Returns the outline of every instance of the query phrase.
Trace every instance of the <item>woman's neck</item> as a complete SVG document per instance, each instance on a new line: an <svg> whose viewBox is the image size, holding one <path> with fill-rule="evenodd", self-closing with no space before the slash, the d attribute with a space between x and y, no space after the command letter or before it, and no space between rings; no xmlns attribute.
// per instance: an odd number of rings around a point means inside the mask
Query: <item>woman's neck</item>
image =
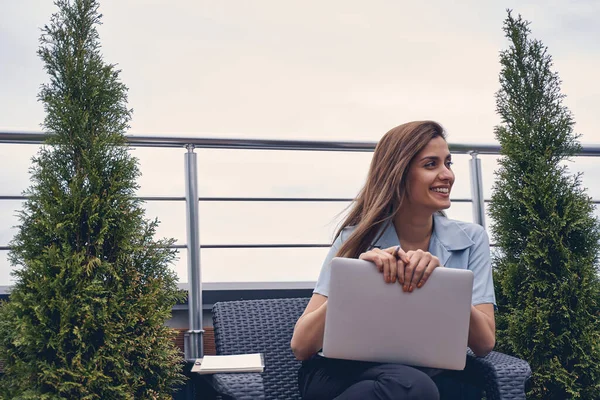
<svg viewBox="0 0 600 400"><path fill-rule="evenodd" d="M401 247L406 251L421 249L422 250L427 251L428 249L433 227L433 216L430 214L420 215L409 210L405 209L400 209L396 214L393 221L397 235L400 240Z"/></svg>

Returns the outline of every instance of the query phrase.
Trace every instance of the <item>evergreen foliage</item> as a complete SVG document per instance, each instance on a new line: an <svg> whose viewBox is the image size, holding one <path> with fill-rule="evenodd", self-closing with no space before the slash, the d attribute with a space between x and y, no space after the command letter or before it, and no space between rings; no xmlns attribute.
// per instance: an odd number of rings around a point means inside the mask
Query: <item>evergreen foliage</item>
<svg viewBox="0 0 600 400"><path fill-rule="evenodd" d="M0 397L8 399L171 399L173 388L182 383L182 356L173 343L173 331L164 325L174 304L182 298L176 276L169 266L176 253L167 247L174 241L153 239L157 222L145 219L141 202L134 197L139 173L136 159L129 154L124 135L132 113L127 107L126 87L119 80L119 71L103 62L97 30L101 18L96 0L56 0L58 11L43 29L39 54L50 77L49 83L42 86L39 97L47 111L43 129L51 134L33 161L31 172L32 186L24 193L29 197L20 213L20 228L12 243L11 262L17 267L10 300L0 306L0 357L5 363L5 373L0 382Z"/></svg>
<svg viewBox="0 0 600 400"><path fill-rule="evenodd" d="M580 151L578 136L573 133L574 118L563 102L558 74L552 71L552 59L542 42L530 38L529 23L520 17L514 18L509 10L503 29L510 42L509 49L501 52L500 90L497 94L497 109L502 121L495 132L503 150L489 211L494 221L492 229L499 249L495 257L495 280L499 306L497 334L499 350L517 355L530 363L533 373L529 398L542 399L597 399L600 392L600 348L599 301L600 286L596 266L600 236L598 222L593 215L594 206L581 184L580 175L570 175L565 163Z"/></svg>

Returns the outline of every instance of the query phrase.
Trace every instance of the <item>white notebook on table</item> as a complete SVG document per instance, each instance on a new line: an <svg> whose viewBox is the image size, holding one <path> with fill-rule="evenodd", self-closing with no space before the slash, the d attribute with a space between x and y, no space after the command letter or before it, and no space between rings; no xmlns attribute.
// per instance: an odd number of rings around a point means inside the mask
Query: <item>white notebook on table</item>
<svg viewBox="0 0 600 400"><path fill-rule="evenodd" d="M227 355L208 355L196 361L191 371L201 374L230 373L255 372L264 372L264 359L262 353L255 353L253 354Z"/></svg>

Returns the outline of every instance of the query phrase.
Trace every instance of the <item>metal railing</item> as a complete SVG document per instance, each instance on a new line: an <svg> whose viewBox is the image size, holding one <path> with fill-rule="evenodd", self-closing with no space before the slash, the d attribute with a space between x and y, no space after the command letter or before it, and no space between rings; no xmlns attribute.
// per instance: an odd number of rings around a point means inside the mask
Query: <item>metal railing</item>
<svg viewBox="0 0 600 400"><path fill-rule="evenodd" d="M280 140L207 138L150 136L130 135L126 137L129 145L137 147L180 148L184 151L186 197L139 197L143 200L158 201L186 201L187 242L183 245L174 245L175 248L186 248L188 256L189 310L189 330L186 337L186 360L194 359L203 356L202 339L202 290L200 252L201 248L223 249L230 248L304 248L329 247L331 244L224 244L200 245L198 201L236 202L351 202L353 198L251 197L198 197L197 154L194 149L278 150L348 152L373 152L377 142L334 141ZM497 155L500 151L499 145L479 144L448 144L452 153L472 155L469 164L472 199L451 199L456 202L473 202L473 221L481 225L485 225L485 201L483 193L481 161L478 156L485 154ZM47 136L42 133L12 132L0 132L0 144L42 144ZM585 145L579 155L584 156L600 156L600 145ZM0 200L26 200L25 196L1 195ZM9 250L9 246L0 246L0 250Z"/></svg>

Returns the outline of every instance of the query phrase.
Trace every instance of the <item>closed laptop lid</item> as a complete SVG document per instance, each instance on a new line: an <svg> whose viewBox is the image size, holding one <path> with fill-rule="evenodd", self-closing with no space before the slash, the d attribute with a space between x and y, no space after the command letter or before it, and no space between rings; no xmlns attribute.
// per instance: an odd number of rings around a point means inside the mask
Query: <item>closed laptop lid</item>
<svg viewBox="0 0 600 400"><path fill-rule="evenodd" d="M400 284L385 283L382 275L371 262L356 259L334 258L331 264L331 276L324 334L323 353L324 357L379 362L390 362L416 366L459 370L465 367L473 280L473 274L470 270L439 267L434 270L424 286L409 293L403 292Z"/></svg>

